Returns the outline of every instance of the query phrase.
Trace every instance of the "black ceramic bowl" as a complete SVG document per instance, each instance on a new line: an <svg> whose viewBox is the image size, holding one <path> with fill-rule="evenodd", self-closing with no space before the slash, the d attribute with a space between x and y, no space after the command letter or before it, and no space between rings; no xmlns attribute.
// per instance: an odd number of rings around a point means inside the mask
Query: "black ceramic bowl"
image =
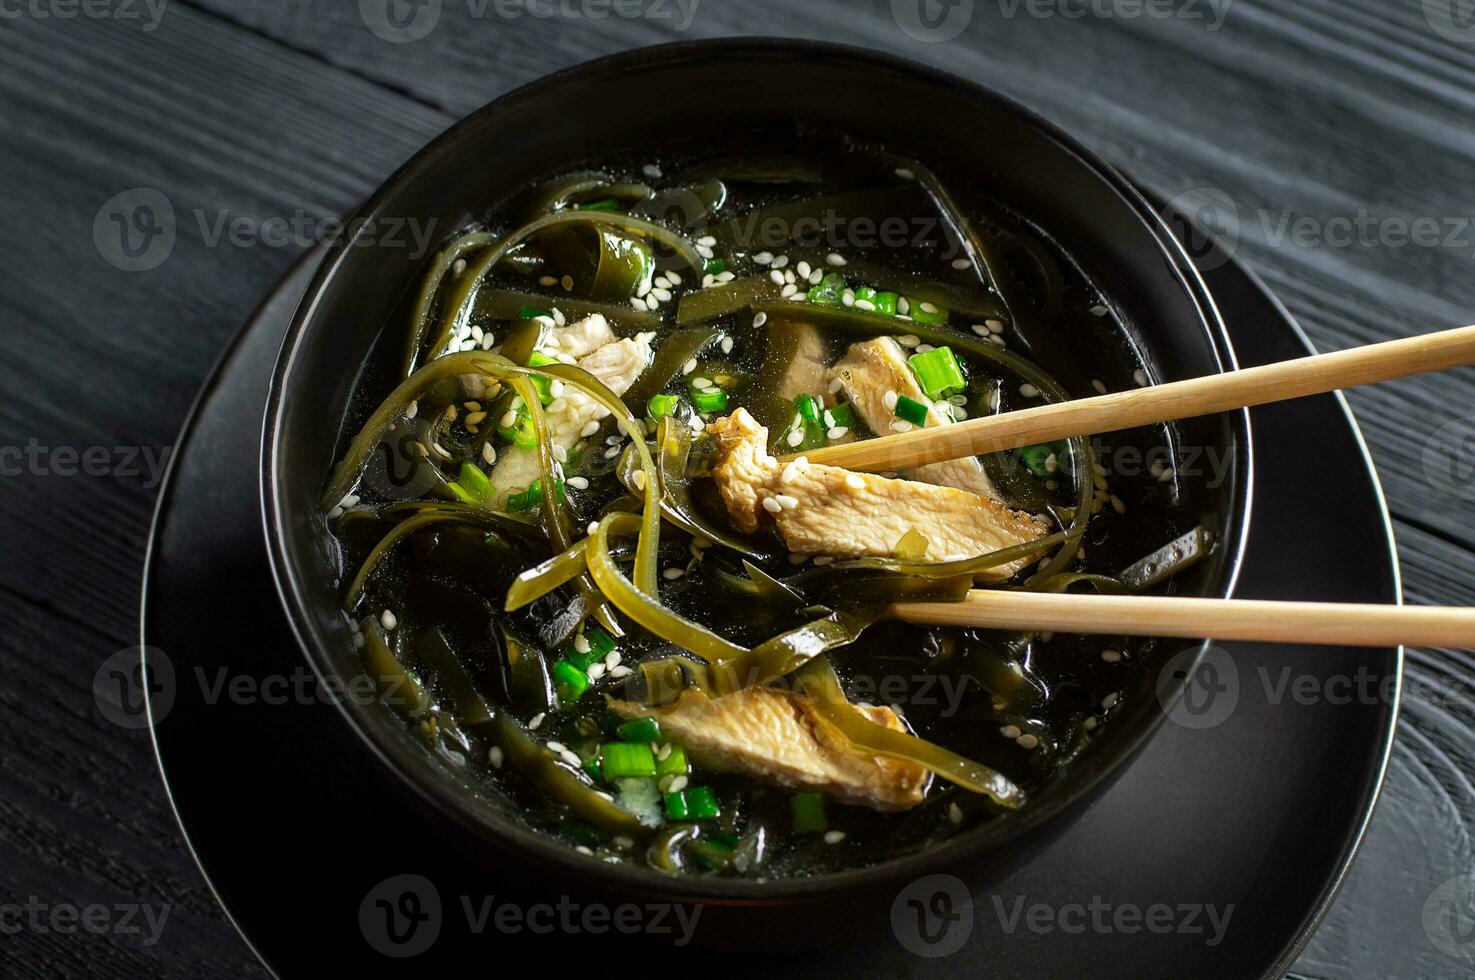
<svg viewBox="0 0 1475 980"><path fill-rule="evenodd" d="M924 160L944 175L965 174L1052 235L1118 303L1129 333L1159 381L1211 374L1232 366L1232 353L1211 299L1174 237L1126 181L1081 146L1030 112L975 84L892 57L840 46L788 41L718 41L663 46L593 61L521 88L472 114L419 152L362 207L356 217L375 221L329 251L305 296L279 355L265 419L262 492L270 556L282 598L307 658L324 681L344 690L362 668L340 613L319 498L345 426L362 420L353 398L386 317L419 281L425 257L369 242L385 218L433 219L442 236L486 214L516 189L589 159L662 146L696 121L717 145L725 133L808 124L881 143ZM889 908L889 897L903 883L938 870L981 875L1029 858L1050 835L1032 830L1103 788L1164 719L1157 688L1159 669L1175 649L1162 645L1153 662L1139 665L1120 712L1089 752L1020 811L921 854L832 875L772 881L667 878L643 869L593 861L519 823L496 791L433 758L381 704L344 699L342 712L372 754L395 773L469 855L508 872L509 864L581 893L702 901L709 907L702 929L731 939L739 929L751 945L779 945L794 925L810 940L819 917L794 913L797 903L853 930L859 911ZM1237 570L1248 511L1249 464L1247 415L1240 413L1182 422L1175 427L1181 445L1212 448L1232 463L1223 482L1188 475L1186 496L1220 537L1217 552L1176 583L1181 593L1228 596Z"/></svg>

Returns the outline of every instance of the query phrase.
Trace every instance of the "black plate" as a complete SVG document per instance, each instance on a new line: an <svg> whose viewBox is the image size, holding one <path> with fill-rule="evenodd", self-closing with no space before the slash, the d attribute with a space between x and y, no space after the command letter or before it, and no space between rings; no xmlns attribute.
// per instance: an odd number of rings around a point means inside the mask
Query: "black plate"
<svg viewBox="0 0 1475 980"><path fill-rule="evenodd" d="M621 933L538 934L536 912L516 931L470 928L466 907L549 904L556 920L560 896L542 894L535 883L499 880L472 869L435 836L355 740L301 658L271 585L252 474L270 369L283 333L318 256L309 256L259 309L218 364L182 434L159 504L145 576L142 635L154 673L154 741L167 787L188 841L224 908L263 961L282 974L307 975L386 965L381 950L402 954L424 945L413 966L478 960L493 968L525 964L539 942L566 966L589 954L569 941L596 941L605 952ZM1117 783L1034 860L972 898L947 882L918 882L895 902L892 932L811 957L784 957L786 971L821 973L1093 977L1280 976L1322 918L1345 874L1381 784L1395 719L1401 652L1228 644L1196 679L1198 714L1179 709ZM1254 410L1255 465L1261 475L1238 595L1395 603L1401 592L1387 515L1363 442L1341 397L1328 396ZM1309 346L1286 312L1237 264L1210 262L1206 275L1244 366L1305 354ZM404 909L428 915L402 947L387 940L377 899L401 897ZM680 962L662 951L659 969L721 970L709 953ZM642 952L623 941L619 953L583 965L603 973ZM1302 462L1308 433L1315 433L1318 462L1314 476ZM1386 680L1393 697L1358 695Z"/></svg>

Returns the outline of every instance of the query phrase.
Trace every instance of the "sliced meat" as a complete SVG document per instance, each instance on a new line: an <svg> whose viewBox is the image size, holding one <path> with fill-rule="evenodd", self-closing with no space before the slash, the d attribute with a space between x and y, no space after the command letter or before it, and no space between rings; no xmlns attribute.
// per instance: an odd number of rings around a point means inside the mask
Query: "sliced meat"
<svg viewBox="0 0 1475 980"><path fill-rule="evenodd" d="M649 365L652 359L651 334L641 334L634 337L606 342L574 362L618 395L622 395ZM561 391L546 408L545 412L552 443L568 452L584 437L580 433L589 422L601 420L610 414L608 410L572 386L563 386ZM488 479L499 493L521 492L540 476L535 451L508 445L502 451ZM566 334L561 352L568 353L568 341L576 339ZM602 329L608 332L607 322Z"/></svg>
<svg viewBox="0 0 1475 980"><path fill-rule="evenodd" d="M768 335L771 359L781 360L786 357L787 362L773 365L782 370L775 390L779 398L792 402L800 394L818 395L823 391L827 357L822 337L814 327L806 324L784 323L775 322L770 326ZM765 366L764 375L770 377L774 374Z"/></svg>
<svg viewBox="0 0 1475 980"><path fill-rule="evenodd" d="M1047 523L1039 517L1012 510L993 499L950 487L882 477L798 460L786 465L766 451L767 431L741 408L707 426L718 442L718 461L711 472L731 516L740 530L750 533L771 518L791 551L839 557L888 557L906 532L916 530L929 544L924 558L935 562L972 557L1037 539L1049 531ZM992 580L1006 579L1027 562L1021 560L984 573Z"/></svg>
<svg viewBox="0 0 1475 980"><path fill-rule="evenodd" d="M887 403L887 392L908 397L928 406L926 428L953 423L921 390L909 366L904 349L893 338L883 337L854 344L826 375L827 384L838 383L859 418L877 435L889 434L898 420ZM903 471L902 476L921 482L953 487L998 500L1002 499L975 456L924 465Z"/></svg>
<svg viewBox="0 0 1475 980"><path fill-rule="evenodd" d="M694 762L707 768L745 773L790 788L825 792L838 800L883 811L905 810L920 804L929 779L927 771L917 764L857 751L817 715L809 696L754 686L714 700L696 689L687 689L674 704L657 708L621 701L611 701L611 710L626 718L648 715L659 719L663 731L683 746ZM888 707L862 707L869 720L898 731L905 730L895 713Z"/></svg>
<svg viewBox="0 0 1475 980"><path fill-rule="evenodd" d="M565 354L576 359L584 357L615 341L613 330L604 315L595 313L577 322L560 327L555 326L548 334L546 346L552 352Z"/></svg>

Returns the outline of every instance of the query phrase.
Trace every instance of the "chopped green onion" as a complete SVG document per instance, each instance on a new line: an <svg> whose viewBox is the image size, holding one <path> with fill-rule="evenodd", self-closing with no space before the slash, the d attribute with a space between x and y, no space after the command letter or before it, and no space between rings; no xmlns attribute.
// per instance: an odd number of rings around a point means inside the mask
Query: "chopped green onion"
<svg viewBox="0 0 1475 980"><path fill-rule="evenodd" d="M535 429L525 406L521 405L514 410L516 420L511 427L498 426L497 431L498 435L521 448L530 449L536 445L537 438Z"/></svg>
<svg viewBox="0 0 1475 980"><path fill-rule="evenodd" d="M825 831L828 827L827 817L824 797L818 793L799 793L791 797L791 805L792 827L795 832L814 832Z"/></svg>
<svg viewBox="0 0 1475 980"><path fill-rule="evenodd" d="M671 744L669 753L663 758L656 758L657 776L676 775L687 775L690 770L688 760L683 748L679 745Z"/></svg>
<svg viewBox="0 0 1475 980"><path fill-rule="evenodd" d="M878 294L874 288L866 286L857 286L854 291L854 299L857 301L865 301L873 304Z"/></svg>
<svg viewBox="0 0 1475 980"><path fill-rule="evenodd" d="M1043 479L1054 475L1063 461L1068 460L1068 448L1064 440L1045 444L1025 446L1020 449L1020 458L1035 476ZM1050 456L1055 456L1055 467L1050 466Z"/></svg>
<svg viewBox="0 0 1475 980"><path fill-rule="evenodd" d="M924 404L904 395L899 395L894 410L896 416L919 427L925 427L929 408Z"/></svg>
<svg viewBox="0 0 1475 980"><path fill-rule="evenodd" d="M456 498L459 502L469 505L474 505L478 503L478 499L456 482L447 482L446 486Z"/></svg>
<svg viewBox="0 0 1475 980"><path fill-rule="evenodd" d="M966 379L951 347L941 346L924 353L914 354L909 357L909 363L919 385L928 397L935 400L962 391L966 385Z"/></svg>
<svg viewBox="0 0 1475 980"><path fill-rule="evenodd" d="M710 275L717 275L727 270L725 260L714 258L706 261L704 268L704 273Z"/></svg>
<svg viewBox="0 0 1475 980"><path fill-rule="evenodd" d="M726 392L716 387L705 389L692 389L692 401L697 411L704 413L719 412L726 409L728 402L728 396Z"/></svg>
<svg viewBox="0 0 1475 980"><path fill-rule="evenodd" d="M488 498L492 493L493 489L487 477L479 467L469 461L463 461L460 470L457 482L459 488L471 498L471 502L479 502Z"/></svg>
<svg viewBox="0 0 1475 980"><path fill-rule="evenodd" d="M606 778L613 779L636 777L654 777L656 773L655 761L648 745L626 742L613 742L604 744L601 748L601 765Z"/></svg>
<svg viewBox="0 0 1475 980"><path fill-rule="evenodd" d="M840 302L840 298L846 287L843 277L835 273L829 273L824 276L819 283L811 287L807 292L807 301L827 305L835 305Z"/></svg>
<svg viewBox="0 0 1475 980"><path fill-rule="evenodd" d="M577 702L588 689L590 684L587 674L568 660L560 659L554 665L552 671L555 688L562 706L567 707Z"/></svg>
<svg viewBox="0 0 1475 980"><path fill-rule="evenodd" d="M689 820L714 819L720 815L721 811L711 787L691 787L677 792L669 792L664 795L666 817L672 821Z"/></svg>
<svg viewBox="0 0 1475 980"><path fill-rule="evenodd" d="M523 319L531 319L541 317L553 318L551 312L528 306L521 306L518 311L519 317Z"/></svg>
<svg viewBox="0 0 1475 980"><path fill-rule="evenodd" d="M823 420L829 428L838 427L850 428L854 426L854 414L851 405L847 403L840 403L825 411Z"/></svg>
<svg viewBox="0 0 1475 980"><path fill-rule="evenodd" d="M672 415L676 412L680 402L679 396L667 394L658 394L650 398L647 406L648 414L651 419L656 420L663 416Z"/></svg>
<svg viewBox="0 0 1475 980"><path fill-rule="evenodd" d="M876 313L892 316L896 315L897 309L898 294L887 291L877 292L873 300Z"/></svg>
<svg viewBox="0 0 1475 980"><path fill-rule="evenodd" d="M648 744L657 741L661 738L661 729L658 721L650 717L640 717L624 723L616 729L616 735L622 741L626 742Z"/></svg>
<svg viewBox="0 0 1475 980"><path fill-rule="evenodd" d="M914 297L908 297L908 312L913 321L925 325L941 325L946 323L948 314L947 310L928 301L918 299Z"/></svg>
<svg viewBox="0 0 1475 980"><path fill-rule="evenodd" d="M591 655L598 659L602 659L615 648L615 642L604 629L597 624L591 623L585 628L584 635L589 644Z"/></svg>
<svg viewBox="0 0 1475 980"><path fill-rule="evenodd" d="M579 204L575 206L577 210L592 211L613 211L617 210L619 206L619 202L611 198L597 201L585 204Z"/></svg>
<svg viewBox="0 0 1475 980"><path fill-rule="evenodd" d="M541 478L532 483L524 493L514 494L509 498L508 510L514 512L538 508L543 500ZM555 480L555 494L560 503L564 500L565 496L564 484L562 480Z"/></svg>
<svg viewBox="0 0 1475 980"><path fill-rule="evenodd" d="M806 422L819 423L822 406L818 399L809 394L800 394L795 399L795 409Z"/></svg>

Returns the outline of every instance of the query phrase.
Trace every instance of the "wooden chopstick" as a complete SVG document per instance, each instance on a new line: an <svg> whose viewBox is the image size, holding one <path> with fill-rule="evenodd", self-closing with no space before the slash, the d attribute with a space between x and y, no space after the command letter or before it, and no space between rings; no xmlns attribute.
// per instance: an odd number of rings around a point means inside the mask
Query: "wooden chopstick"
<svg viewBox="0 0 1475 980"><path fill-rule="evenodd" d="M1002 451L1074 436L1090 435L1242 408L1475 363L1475 326L1464 327L1156 386L1037 407L806 451L808 461L866 471L897 470L964 456Z"/></svg>
<svg viewBox="0 0 1475 980"><path fill-rule="evenodd" d="M911 623L1051 631L1067 633L1152 636L1377 647L1401 645L1475 649L1475 608L1220 599L1129 595L1065 594L973 589L961 602L905 602L892 605L891 616Z"/></svg>

